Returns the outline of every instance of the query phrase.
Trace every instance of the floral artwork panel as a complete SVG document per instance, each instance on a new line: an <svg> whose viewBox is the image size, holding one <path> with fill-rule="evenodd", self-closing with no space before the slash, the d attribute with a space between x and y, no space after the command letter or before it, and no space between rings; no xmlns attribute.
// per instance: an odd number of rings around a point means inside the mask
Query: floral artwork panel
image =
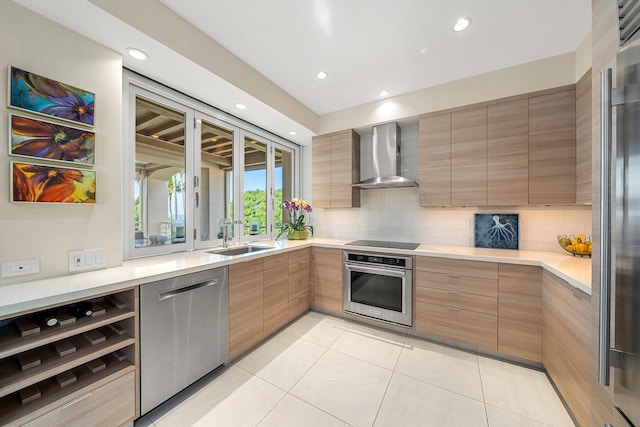
<svg viewBox="0 0 640 427"><path fill-rule="evenodd" d="M501 214L475 214L475 247L481 248L504 249L508 249L519 250L519 214Z"/></svg>
<svg viewBox="0 0 640 427"><path fill-rule="evenodd" d="M94 126L94 109L95 95L90 92L14 67L10 67L9 76L9 106L16 108L89 126Z"/></svg>
<svg viewBox="0 0 640 427"><path fill-rule="evenodd" d="M85 129L74 128L54 123L16 115L9 114L10 142L10 154L15 155L40 158L93 165L95 148L95 134Z"/></svg>
<svg viewBox="0 0 640 427"><path fill-rule="evenodd" d="M11 200L15 202L38 203L66 203L95 204L96 188L96 172L92 170L87 170L27 163L12 162L12 175Z"/></svg>

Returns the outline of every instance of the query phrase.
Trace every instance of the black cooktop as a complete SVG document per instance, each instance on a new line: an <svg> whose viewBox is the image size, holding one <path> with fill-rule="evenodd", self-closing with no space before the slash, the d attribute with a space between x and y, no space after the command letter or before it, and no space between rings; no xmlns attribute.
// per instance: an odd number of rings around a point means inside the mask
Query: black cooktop
<svg viewBox="0 0 640 427"><path fill-rule="evenodd" d="M359 240L347 243L345 245L358 246L376 247L387 248L399 249L410 250L415 250L419 245L419 243L395 242L384 241L366 240Z"/></svg>

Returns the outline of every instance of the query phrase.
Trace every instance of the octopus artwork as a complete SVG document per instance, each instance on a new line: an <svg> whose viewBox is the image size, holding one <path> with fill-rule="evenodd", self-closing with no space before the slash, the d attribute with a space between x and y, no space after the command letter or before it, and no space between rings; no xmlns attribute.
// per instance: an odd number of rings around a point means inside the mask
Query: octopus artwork
<svg viewBox="0 0 640 427"><path fill-rule="evenodd" d="M519 245L519 237L518 214L476 214L475 223L475 247L503 249L518 249Z"/></svg>

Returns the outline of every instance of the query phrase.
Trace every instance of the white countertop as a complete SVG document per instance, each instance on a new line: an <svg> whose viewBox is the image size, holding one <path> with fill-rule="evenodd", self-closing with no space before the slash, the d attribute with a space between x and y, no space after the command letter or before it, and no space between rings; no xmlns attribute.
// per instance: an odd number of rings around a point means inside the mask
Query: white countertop
<svg viewBox="0 0 640 427"><path fill-rule="evenodd" d="M460 259L541 266L587 294L591 294L591 260L587 258L578 258L562 253L481 249L468 247L421 245L415 250L403 250L350 246L344 245L351 240L319 238L313 238L303 241L291 241L287 240L256 242L250 244L254 246L268 246L274 249L231 257L207 253L211 249L134 259L125 262L119 267L8 285L0 286L0 318L43 307L60 304L76 299L87 298L98 294L114 292L131 287L176 276L232 264L249 259L253 259L308 246L316 246L386 253L390 252L408 255L419 255Z"/></svg>

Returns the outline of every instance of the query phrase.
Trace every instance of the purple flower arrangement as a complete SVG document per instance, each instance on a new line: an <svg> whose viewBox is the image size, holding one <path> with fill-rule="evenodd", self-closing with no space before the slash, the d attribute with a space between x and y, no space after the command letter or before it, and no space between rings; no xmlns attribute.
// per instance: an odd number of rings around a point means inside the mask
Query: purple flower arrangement
<svg viewBox="0 0 640 427"><path fill-rule="evenodd" d="M305 214L310 214L312 211L312 206L306 201L302 199L294 198L290 201L284 201L283 204L284 209L289 212L290 222L281 224L281 229L276 239L280 238L285 232L290 233L298 231L303 231L310 232L313 237L314 230L312 225L305 224Z"/></svg>

